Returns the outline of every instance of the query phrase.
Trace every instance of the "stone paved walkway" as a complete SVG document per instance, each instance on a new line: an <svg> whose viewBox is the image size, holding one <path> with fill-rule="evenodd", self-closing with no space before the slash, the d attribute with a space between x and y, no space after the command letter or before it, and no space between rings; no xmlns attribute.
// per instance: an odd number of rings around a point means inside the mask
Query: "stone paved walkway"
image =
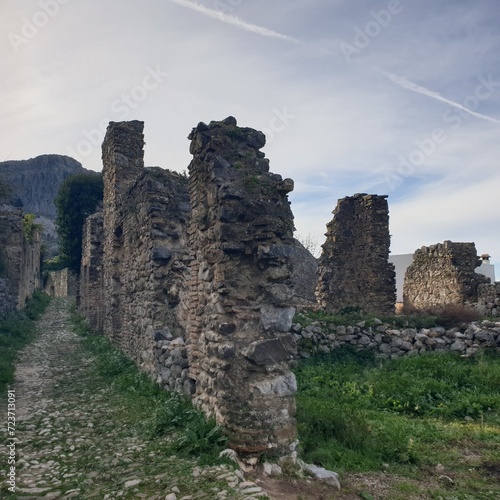
<svg viewBox="0 0 500 500"><path fill-rule="evenodd" d="M82 347L79 337L72 332L70 324L70 302L56 298L38 322L38 335L36 340L22 352L16 368L16 380L13 387L16 395L16 460L16 494L10 496L6 488L6 419L0 423L1 454L0 467L1 497L22 499L27 498L94 498L98 499L135 498L176 500L201 499L258 499L266 496L255 483L246 481L242 473L227 466L198 467L195 462L170 456L163 452L161 439L151 441L141 436L137 429L127 426L114 399L110 397L112 387L92 387L91 366L92 360ZM2 415L6 415L5 402L2 406Z"/></svg>

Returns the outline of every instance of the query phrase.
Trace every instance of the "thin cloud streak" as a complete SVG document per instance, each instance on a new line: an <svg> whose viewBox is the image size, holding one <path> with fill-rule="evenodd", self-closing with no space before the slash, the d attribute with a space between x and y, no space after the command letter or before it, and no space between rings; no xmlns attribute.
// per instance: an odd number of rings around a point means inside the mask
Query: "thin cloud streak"
<svg viewBox="0 0 500 500"><path fill-rule="evenodd" d="M438 93L422 86L418 85L404 77L389 73L379 68L374 68L395 84L403 88L426 96L448 104L469 114L476 117L496 124L500 124L500 120L474 111L466 107L461 104L443 97Z"/></svg>
<svg viewBox="0 0 500 500"><path fill-rule="evenodd" d="M187 0L171 0L173 3L197 12L209 17L234 26L240 29L256 34L267 37L274 38L297 44L301 44L301 42L297 39L254 24L248 23L235 16L229 15L217 10L208 8L198 3Z"/></svg>

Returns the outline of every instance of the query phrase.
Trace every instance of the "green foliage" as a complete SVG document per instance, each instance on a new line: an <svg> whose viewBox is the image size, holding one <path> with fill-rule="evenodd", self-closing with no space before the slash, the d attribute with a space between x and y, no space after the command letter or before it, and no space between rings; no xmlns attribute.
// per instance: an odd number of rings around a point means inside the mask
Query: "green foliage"
<svg viewBox="0 0 500 500"><path fill-rule="evenodd" d="M4 395L6 385L12 383L14 379L14 365L18 351L26 345L34 338L35 330L35 326L34 322L44 311L50 301L50 297L42 292L36 291L32 298L28 300L24 311L20 312L11 313L0 319L0 391Z"/></svg>
<svg viewBox="0 0 500 500"><path fill-rule="evenodd" d="M57 215L56 221L60 244L61 260L72 270L79 274L82 251L82 235L83 225L87 217L96 211L103 198L103 187L102 174L79 174L67 178L61 185L55 200Z"/></svg>
<svg viewBox="0 0 500 500"><path fill-rule="evenodd" d="M35 223L36 215L31 213L27 213L29 214L25 214L22 220L22 226L24 234L29 243L33 243L36 232L39 232L43 230L43 225L41 224Z"/></svg>
<svg viewBox="0 0 500 500"><path fill-rule="evenodd" d="M429 354L418 357L406 357L381 363L373 358L364 359L348 349L340 349L329 355L323 355L301 362L296 372L298 380L297 411L299 434L305 459L332 470L381 470L383 462L395 467L422 466L454 459L446 450L453 445L460 447L460 440L471 440L499 442L500 410L500 354L487 352L477 358L463 359L453 354ZM445 451L439 456L439 447Z"/></svg>
<svg viewBox="0 0 500 500"><path fill-rule="evenodd" d="M93 334L83 318L73 309L72 320L75 332L84 337L84 346L94 357L93 366L97 376L113 386L116 392L126 400L126 410L129 415L137 415L137 426L140 433L152 439L164 436L171 436L171 450L178 455L196 456L201 464L212 464L222 462L218 457L227 441L220 427L211 419L207 419L201 411L194 408L188 399L179 394L164 391L145 374L139 371L132 361L112 345L106 337Z"/></svg>

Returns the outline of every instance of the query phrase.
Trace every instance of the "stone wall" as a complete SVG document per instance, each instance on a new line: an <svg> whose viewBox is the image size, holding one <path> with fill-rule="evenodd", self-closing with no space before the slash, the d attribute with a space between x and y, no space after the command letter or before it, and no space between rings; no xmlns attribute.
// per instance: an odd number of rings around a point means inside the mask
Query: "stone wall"
<svg viewBox="0 0 500 500"><path fill-rule="evenodd" d="M1 294L5 301L1 309L5 312L15 309L20 309L24 308L26 301L40 285L40 263L41 241L39 232L35 231L32 241L28 241L24 233L22 224L23 216L22 210L8 205L0 205L0 255L2 262L3 276L0 276L3 281Z"/></svg>
<svg viewBox="0 0 500 500"><path fill-rule="evenodd" d="M319 321L303 327L299 322L293 325L292 330L299 346L299 357L307 358L316 353L329 353L340 347L349 346L357 350L372 349L379 357L392 359L408 355L417 355L429 352L456 352L465 356L471 356L477 353L480 349L493 348L500 350L500 322L493 322L489 321L475 322L460 328L449 328L437 327L425 329L406 328L402 329L380 322L373 326L368 326L365 321L355 325L333 326L325 322Z"/></svg>
<svg viewBox="0 0 500 500"><path fill-rule="evenodd" d="M103 223L103 215L101 211L88 217L85 222L83 229L82 248L82 259L80 275L79 302L79 307L81 312L87 319L91 328L98 333L104 332L104 324L105 306L103 284L103 260L104 256L103 247L104 240Z"/></svg>
<svg viewBox="0 0 500 500"><path fill-rule="evenodd" d="M80 291L80 308L94 330L105 333L146 372L167 389L190 392L192 383L188 380L187 353L184 337L187 309L183 307L183 295L190 257L187 248L187 233L190 208L186 176L158 168L143 168L143 122L111 122L103 144L104 211L88 218L84 227Z"/></svg>
<svg viewBox="0 0 500 500"><path fill-rule="evenodd" d="M294 394L296 390L296 381L290 369L290 361L295 355L295 342L289 331L295 308L289 307L294 293L291 278L291 254L293 250L293 217L287 195L293 188L293 181L269 172L269 163L260 150L265 144L265 135L252 129L238 127L235 119L230 117L221 122L201 123L192 131L190 151L194 157L189 167L189 189L192 209L189 242L193 257L189 287L189 316L188 327L190 375L197 382L193 401L226 429L232 448L247 456L264 452L279 453L286 451L296 436Z"/></svg>
<svg viewBox="0 0 500 500"><path fill-rule="evenodd" d="M488 284L486 283L478 285L477 300L475 306L482 315L493 317L500 317L500 282Z"/></svg>
<svg viewBox="0 0 500 500"><path fill-rule="evenodd" d="M64 269L59 271L52 271L48 273L47 281L43 291L52 297L76 297L77 291L77 275L68 269Z"/></svg>
<svg viewBox="0 0 500 500"><path fill-rule="evenodd" d="M426 307L463 304L467 301L476 302L479 284L490 282L488 278L474 271L481 263L476 251L475 243L456 243L449 241L444 242L419 249L414 254L412 264L407 268L403 291L403 300L405 305L422 309Z"/></svg>
<svg viewBox="0 0 500 500"><path fill-rule="evenodd" d="M316 295L319 305L327 311L336 312L347 307L359 307L366 312L385 314L393 314L396 300L395 270L393 265L388 262L390 242L387 196L356 194L356 195L339 200L333 219L327 226L326 242L322 245L323 251L319 261Z"/></svg>

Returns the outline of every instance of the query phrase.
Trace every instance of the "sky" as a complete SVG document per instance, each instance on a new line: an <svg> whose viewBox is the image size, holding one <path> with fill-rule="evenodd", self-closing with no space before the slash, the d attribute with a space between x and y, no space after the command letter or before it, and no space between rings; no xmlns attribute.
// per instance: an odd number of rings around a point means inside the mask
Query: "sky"
<svg viewBox="0 0 500 500"><path fill-rule="evenodd" d="M102 169L100 148L107 122L137 119L145 122L145 164L184 172L190 161L188 134L195 124L235 116L239 125L264 131L268 140L264 149L272 171L295 180L295 190L290 195L298 236L323 244L326 226L339 199L357 193L388 195L392 254L413 253L417 248L445 241L475 242L479 254L489 253L500 281L500 2L494 0L232 0L0 0L1 113L0 161L25 159L44 154L63 154L74 157L86 168L98 171Z"/></svg>

